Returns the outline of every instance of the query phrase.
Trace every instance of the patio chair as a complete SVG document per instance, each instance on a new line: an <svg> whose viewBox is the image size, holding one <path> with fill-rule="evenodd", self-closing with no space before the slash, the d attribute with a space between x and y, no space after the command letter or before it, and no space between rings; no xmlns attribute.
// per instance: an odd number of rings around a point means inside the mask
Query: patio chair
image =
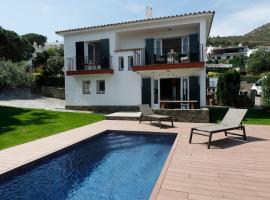
<svg viewBox="0 0 270 200"><path fill-rule="evenodd" d="M246 140L246 135L245 128L242 124L243 119L247 112L247 109L231 109L233 108L229 109L222 121L221 123L217 124L213 124L199 127L195 128L192 128L190 134L189 143L191 143L193 134L203 135L199 132L209 133L208 148L209 149L211 144L212 134L220 132L224 132L226 137L227 135L228 134L240 136L243 136L244 140ZM235 129L239 129L243 130L243 135L232 133L227 132L227 131L232 130L237 130ZM195 131L200 131L198 132L193 132Z"/></svg>
<svg viewBox="0 0 270 200"><path fill-rule="evenodd" d="M153 121L155 120L159 122L159 123L160 129L162 125L161 122L162 120L167 121L171 121L172 128L173 127L174 127L173 121L173 117L164 115L160 115L154 114L152 110L148 104L141 104L143 105L139 105L139 106L141 113L139 121L140 124L143 118L148 118L150 121L151 124L153 119Z"/></svg>

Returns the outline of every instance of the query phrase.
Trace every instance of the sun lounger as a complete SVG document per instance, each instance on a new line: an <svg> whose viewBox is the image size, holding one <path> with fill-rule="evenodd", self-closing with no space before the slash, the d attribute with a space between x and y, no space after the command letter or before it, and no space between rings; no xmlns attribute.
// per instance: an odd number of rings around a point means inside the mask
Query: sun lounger
<svg viewBox="0 0 270 200"><path fill-rule="evenodd" d="M189 143L191 143L193 134L200 134L199 132L209 133L208 149L209 149L211 144L212 134L220 132L224 132L226 137L228 133L229 134L241 136L243 136L244 140L246 140L246 135L245 128L242 124L242 122L247 112L247 109L229 109L225 116L220 124L213 124L199 127L195 128L192 128L190 134ZM243 130L243 135L241 135L233 133L229 133L226 131L234 130L236 129L240 129ZM193 132L195 131L200 131L198 132Z"/></svg>
<svg viewBox="0 0 270 200"><path fill-rule="evenodd" d="M161 121L171 121L172 127L174 127L173 121L173 117L169 116L161 115L154 114L152 110L148 104L141 104L143 105L139 105L140 111L141 111L141 115L139 121L140 124L143 119L144 118L148 118L151 123L153 122L151 121L158 121L159 123L160 129L161 127Z"/></svg>

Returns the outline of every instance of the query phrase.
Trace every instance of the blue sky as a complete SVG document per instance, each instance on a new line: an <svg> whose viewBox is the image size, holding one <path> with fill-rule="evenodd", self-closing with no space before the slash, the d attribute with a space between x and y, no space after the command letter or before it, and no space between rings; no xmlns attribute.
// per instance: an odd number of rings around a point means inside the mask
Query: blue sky
<svg viewBox="0 0 270 200"><path fill-rule="evenodd" d="M57 30L96 25L144 18L145 14L145 8L148 4L153 7L153 13L154 17L171 15L208 10L214 10L216 13L211 33L212 36L236 35L243 34L263 24L270 22L270 0L154 0L78 0L0 0L0 25L6 29L13 30L20 34L32 32L48 36L49 43L56 40L64 40L53 32Z"/></svg>

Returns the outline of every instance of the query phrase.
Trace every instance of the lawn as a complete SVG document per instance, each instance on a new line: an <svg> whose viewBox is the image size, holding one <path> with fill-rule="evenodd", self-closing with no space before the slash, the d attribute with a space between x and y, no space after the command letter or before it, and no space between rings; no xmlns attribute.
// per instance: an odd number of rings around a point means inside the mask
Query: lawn
<svg viewBox="0 0 270 200"><path fill-rule="evenodd" d="M26 109L10 107L6 107L0 106L0 149L4 149L13 146L31 141L58 133L71 129L96 122L104 119L103 115L87 113L83 113L61 112L51 111L36 109Z"/></svg>
<svg viewBox="0 0 270 200"><path fill-rule="evenodd" d="M249 109L247 114L243 122L244 124L248 124L265 125L270 125L270 111L259 109ZM211 108L210 111L210 121L211 123L215 123L221 121L226 113L227 111L227 109L223 108L225 109L217 108L219 109Z"/></svg>

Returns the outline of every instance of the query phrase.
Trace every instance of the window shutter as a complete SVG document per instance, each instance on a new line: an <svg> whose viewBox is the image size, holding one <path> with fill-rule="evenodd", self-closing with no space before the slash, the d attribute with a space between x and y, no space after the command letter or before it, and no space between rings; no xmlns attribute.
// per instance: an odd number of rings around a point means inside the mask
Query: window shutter
<svg viewBox="0 0 270 200"><path fill-rule="evenodd" d="M196 100L199 102L197 103L195 108L199 108L200 106L200 88L199 77L197 76L193 76L189 77L189 99L192 100Z"/></svg>
<svg viewBox="0 0 270 200"><path fill-rule="evenodd" d="M154 39L150 38L152 39L146 39L145 54L145 64L151 64L152 58L153 60L154 52Z"/></svg>
<svg viewBox="0 0 270 200"><path fill-rule="evenodd" d="M110 68L110 54L109 43L109 39L101 39L100 41L100 45L101 61L101 68Z"/></svg>
<svg viewBox="0 0 270 200"><path fill-rule="evenodd" d="M190 53L190 60L191 62L198 61L199 61L199 59L200 53L199 55L200 50L199 39L199 35L197 34L193 34L189 35Z"/></svg>
<svg viewBox="0 0 270 200"><path fill-rule="evenodd" d="M76 42L76 69L79 70L83 70L84 68L84 42Z"/></svg>

